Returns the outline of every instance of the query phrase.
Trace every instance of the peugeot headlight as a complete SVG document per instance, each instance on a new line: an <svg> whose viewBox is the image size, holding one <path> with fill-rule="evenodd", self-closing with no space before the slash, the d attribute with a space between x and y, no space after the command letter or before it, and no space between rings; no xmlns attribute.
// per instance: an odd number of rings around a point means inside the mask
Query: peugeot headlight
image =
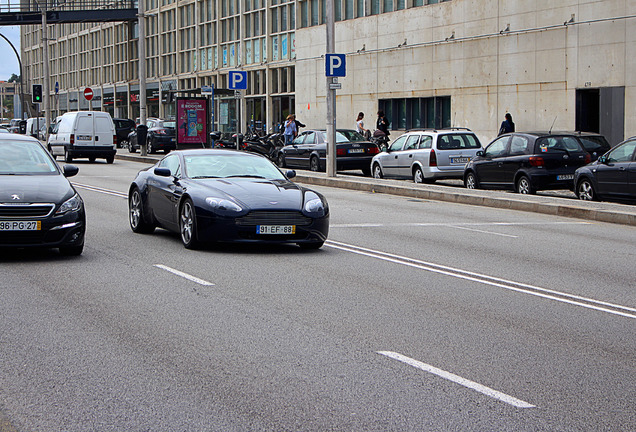
<svg viewBox="0 0 636 432"><path fill-rule="evenodd" d="M56 212L56 215L60 215L69 212L73 211L77 211L81 208L82 202L80 195L76 194L66 201L60 206Z"/></svg>
<svg viewBox="0 0 636 432"><path fill-rule="evenodd" d="M320 198L315 198L309 200L305 202L304 209L305 212L314 216L324 216L326 212L325 210L325 206L323 202Z"/></svg>
<svg viewBox="0 0 636 432"><path fill-rule="evenodd" d="M208 197L205 201L213 210L222 212L223 213L237 213L243 210L239 205L232 201L225 199L213 197Z"/></svg>

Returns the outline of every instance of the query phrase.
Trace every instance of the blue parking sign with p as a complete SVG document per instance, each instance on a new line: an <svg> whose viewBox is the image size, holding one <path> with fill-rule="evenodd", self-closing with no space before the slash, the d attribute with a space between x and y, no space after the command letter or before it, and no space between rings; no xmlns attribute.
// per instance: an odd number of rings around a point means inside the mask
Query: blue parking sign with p
<svg viewBox="0 0 636 432"><path fill-rule="evenodd" d="M346 60L344 54L326 54L326 77L346 77Z"/></svg>
<svg viewBox="0 0 636 432"><path fill-rule="evenodd" d="M247 90L247 72L243 71L229 71L229 89L238 90Z"/></svg>

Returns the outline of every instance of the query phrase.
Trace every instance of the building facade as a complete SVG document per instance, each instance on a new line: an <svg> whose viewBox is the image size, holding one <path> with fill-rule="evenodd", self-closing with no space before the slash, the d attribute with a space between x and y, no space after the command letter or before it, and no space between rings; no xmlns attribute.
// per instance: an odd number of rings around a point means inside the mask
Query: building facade
<svg viewBox="0 0 636 432"><path fill-rule="evenodd" d="M396 136L403 130L430 127L469 127L486 143L494 137L506 111L513 115L518 130L586 130L604 133L613 145L636 132L636 113L628 108L636 97L636 3L623 0L557 0L553 2L489 0L334 0L336 53L346 54L347 71L336 97L336 127L353 129L358 111L366 112L367 126L373 126L377 109L385 110ZM146 54L148 116L170 117L176 113L168 95L193 95L202 86L213 85L218 89L227 89L230 70L247 71L248 87L239 100L231 96L215 97L215 130L232 131L240 117L242 130L248 125L269 129L293 111L307 127L325 128L326 117L325 40L326 0L145 0ZM139 115L138 34L137 23L81 24L48 25L51 105L55 113L90 108L82 89L90 86L95 93L91 108L109 111L113 116L134 118ZM40 27L23 27L21 47L26 84L44 80Z"/></svg>

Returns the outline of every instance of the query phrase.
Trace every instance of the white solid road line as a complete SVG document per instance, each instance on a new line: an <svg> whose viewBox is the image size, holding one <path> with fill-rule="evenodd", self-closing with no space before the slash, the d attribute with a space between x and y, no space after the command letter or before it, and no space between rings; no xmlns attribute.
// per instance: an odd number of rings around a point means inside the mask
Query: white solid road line
<svg viewBox="0 0 636 432"><path fill-rule="evenodd" d="M503 279L419 260L330 240L324 243L329 247L369 257L428 271L453 277L485 284L561 302L629 318L636 319L636 309L575 295L569 294L535 286Z"/></svg>
<svg viewBox="0 0 636 432"><path fill-rule="evenodd" d="M636 308L623 306L525 284L458 269L400 256L339 242L328 240L324 245L337 249L416 268L499 287L565 303L613 314L636 319ZM448 223L444 224L436 223L388 224L392 226L445 226L457 228L461 226L480 226L489 225L512 226L534 225L538 224L545 225L544 223L491 222L493 223ZM127 198L127 194L120 192L88 185L74 183L74 186L101 193ZM332 224L329 228L360 227L380 227L386 224ZM590 222L554 222L550 224L590 224Z"/></svg>
<svg viewBox="0 0 636 432"><path fill-rule="evenodd" d="M153 266L162 269L191 281L201 285L208 286L214 286L215 284L196 277L191 275L172 268L161 264L156 264Z"/></svg>
<svg viewBox="0 0 636 432"><path fill-rule="evenodd" d="M480 384L443 370L397 353L389 351L378 351L377 353L399 361L429 373L433 374L481 393L488 396L509 404L518 408L533 408L536 406Z"/></svg>

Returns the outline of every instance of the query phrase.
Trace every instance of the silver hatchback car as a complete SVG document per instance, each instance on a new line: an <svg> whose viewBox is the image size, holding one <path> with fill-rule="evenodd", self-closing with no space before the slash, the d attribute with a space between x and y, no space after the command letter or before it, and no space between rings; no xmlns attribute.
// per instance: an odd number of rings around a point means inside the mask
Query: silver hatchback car
<svg viewBox="0 0 636 432"><path fill-rule="evenodd" d="M450 128L446 129L409 131L399 137L383 152L375 156L371 163L372 175L376 178L411 178L417 183L424 183L433 182L438 179L463 178L464 168L467 162L475 156L482 146L477 136L467 128Z"/></svg>

